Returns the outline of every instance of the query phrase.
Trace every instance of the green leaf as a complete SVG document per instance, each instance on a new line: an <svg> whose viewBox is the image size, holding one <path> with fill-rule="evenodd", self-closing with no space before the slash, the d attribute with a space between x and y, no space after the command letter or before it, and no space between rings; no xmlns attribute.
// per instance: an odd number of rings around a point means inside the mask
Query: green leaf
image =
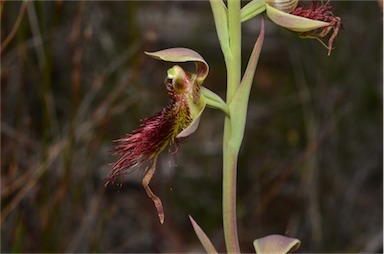
<svg viewBox="0 0 384 254"><path fill-rule="evenodd" d="M210 0L211 7L213 14L216 28L219 41L224 55L229 54L230 54L229 38L228 21L228 12L226 6L222 0Z"/></svg>
<svg viewBox="0 0 384 254"><path fill-rule="evenodd" d="M229 105L231 116L231 125L233 129L236 129L236 132L233 132L233 142L236 142L235 146L240 146L243 138L245 126L249 96L255 72L260 54L264 39L264 20L262 20L262 24L260 33L258 38L255 44L252 52L245 72L239 87L238 88L230 105Z"/></svg>
<svg viewBox="0 0 384 254"><path fill-rule="evenodd" d="M258 254L284 254L293 252L299 248L301 243L300 240L280 235L270 235L265 237L254 240L253 244L256 252Z"/></svg>
<svg viewBox="0 0 384 254"><path fill-rule="evenodd" d="M266 7L265 0L252 0L242 8L240 14L241 18L241 22L244 22L256 16L264 11L265 11Z"/></svg>
<svg viewBox="0 0 384 254"><path fill-rule="evenodd" d="M205 249L207 253L211 253L214 254L218 253L213 245L205 233L201 228L189 214L189 218L197 236Z"/></svg>

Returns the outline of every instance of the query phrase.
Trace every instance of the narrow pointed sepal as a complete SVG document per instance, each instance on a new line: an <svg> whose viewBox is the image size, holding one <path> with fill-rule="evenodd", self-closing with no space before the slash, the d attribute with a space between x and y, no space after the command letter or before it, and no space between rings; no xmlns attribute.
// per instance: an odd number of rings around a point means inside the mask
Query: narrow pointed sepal
<svg viewBox="0 0 384 254"><path fill-rule="evenodd" d="M229 118L230 115L229 108L225 101L218 95L212 91L205 87L202 87L201 89L202 95L205 99L208 107L214 108L215 109L219 109L223 111Z"/></svg>
<svg viewBox="0 0 384 254"><path fill-rule="evenodd" d="M292 31L302 33L312 31L321 28L326 27L330 25L330 23L317 20L314 20L307 18L299 16L284 12L273 7L267 4L266 5L266 9L268 17L276 24Z"/></svg>

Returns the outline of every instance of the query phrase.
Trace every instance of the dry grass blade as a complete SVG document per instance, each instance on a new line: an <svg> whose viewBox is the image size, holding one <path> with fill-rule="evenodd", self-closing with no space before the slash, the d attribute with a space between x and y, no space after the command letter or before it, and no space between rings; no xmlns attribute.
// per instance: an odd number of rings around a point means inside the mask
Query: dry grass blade
<svg viewBox="0 0 384 254"><path fill-rule="evenodd" d="M11 31L5 39L1 44L0 49L0 53L4 52L3 51L7 46L15 35L18 30L22 20L24 16L25 11L28 3L26 0L22 2L17 18L13 27Z"/></svg>
<svg viewBox="0 0 384 254"><path fill-rule="evenodd" d="M28 181L24 182L24 186L15 196L9 204L9 205L5 207L2 211L1 216L1 222L3 222L7 217L17 206L23 198L27 195L29 191L33 188L40 177L53 162L60 156L64 149L66 143L65 141L61 141L49 147L49 151L48 154L47 159L44 164L40 162L33 166L31 172L33 172L33 176L30 177Z"/></svg>
<svg viewBox="0 0 384 254"><path fill-rule="evenodd" d="M31 168L31 169L27 171L13 180L14 179L4 179L4 175L2 180L6 183L1 185L1 197L5 197L9 195L13 192L22 187L33 174L34 170L34 168ZM4 122L1 122L1 134L2 134L14 140L21 145L27 145L31 143L33 143L32 142L29 137L25 135L11 126Z"/></svg>

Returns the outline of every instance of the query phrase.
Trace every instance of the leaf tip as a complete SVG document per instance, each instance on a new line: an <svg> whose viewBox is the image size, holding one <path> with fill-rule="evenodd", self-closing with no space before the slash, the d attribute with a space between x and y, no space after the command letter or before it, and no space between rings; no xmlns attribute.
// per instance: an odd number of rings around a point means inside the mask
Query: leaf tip
<svg viewBox="0 0 384 254"><path fill-rule="evenodd" d="M279 253L283 254L287 253L291 253L298 249L299 248L301 244L300 240L280 235L274 234L275 235L270 235L254 240L253 244L256 252L258 254L266 254Z"/></svg>

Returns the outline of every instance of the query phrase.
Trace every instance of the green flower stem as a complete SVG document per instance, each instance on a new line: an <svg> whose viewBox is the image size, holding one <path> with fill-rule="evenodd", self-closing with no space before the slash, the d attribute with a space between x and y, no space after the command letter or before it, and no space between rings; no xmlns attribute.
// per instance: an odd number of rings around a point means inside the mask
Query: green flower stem
<svg viewBox="0 0 384 254"><path fill-rule="evenodd" d="M227 11L228 13L225 3L221 0L210 0L211 7L214 18L217 33L221 48L223 52L227 52L223 55L225 56L230 53L229 39L228 28L228 22Z"/></svg>
<svg viewBox="0 0 384 254"><path fill-rule="evenodd" d="M241 253L240 249L237 228L236 203L237 164L239 147L234 146L236 140L233 140L234 134L237 130L233 129L231 124L231 120L236 117L236 112L232 113L230 109L230 114L231 118L226 117L225 121L223 143L223 219L224 235L228 254L229 253ZM240 9L240 0L228 0L228 24L229 38L230 54L227 52L223 52L226 61L227 71L227 103L230 104L241 81L241 32Z"/></svg>
<svg viewBox="0 0 384 254"><path fill-rule="evenodd" d="M228 0L228 10L225 6L223 0L210 0L216 27L227 69L227 94L226 103L221 101L213 96L211 102L206 104L211 104L215 107L217 102L223 111L230 111L226 115L224 126L223 149L223 224L226 247L228 253L241 253L240 249L237 230L236 209L236 197L237 167L238 155L244 134L249 96L253 78L264 37L264 27L262 24L262 31L252 53L243 79L241 81L241 21L253 16L252 12L260 13L264 8L264 0L256 0L244 10L241 16L240 0Z"/></svg>
<svg viewBox="0 0 384 254"><path fill-rule="evenodd" d="M226 58L227 72L228 81L227 92L227 103L231 103L231 101L240 83L241 77L241 33L240 10L240 0L228 0L228 25L229 37L230 55L226 53L225 60Z"/></svg>
<svg viewBox="0 0 384 254"><path fill-rule="evenodd" d="M222 0L210 0L213 15L215 22L217 34L219 38L221 49L223 53L227 70L227 105L230 103L240 83L241 75L241 34L240 11L240 0L228 0L228 10ZM230 118L231 112L225 116L223 144L223 223L225 243L228 253L240 253L239 240L238 241L236 218L236 184L237 164L238 150L233 148L230 141L232 139L231 120Z"/></svg>
<svg viewBox="0 0 384 254"><path fill-rule="evenodd" d="M264 38L264 22L262 22L262 26L260 34L252 52L245 73L241 82L237 89L232 102L229 106L230 117L227 116L225 120L225 125L223 147L223 217L224 233L228 253L240 253L240 250L238 240L236 218L236 188L237 166L238 155L244 134L249 96L250 94L253 78L257 65Z"/></svg>
<svg viewBox="0 0 384 254"><path fill-rule="evenodd" d="M238 149L232 146L233 142L231 135L231 122L229 117L226 117L225 124L223 144L223 211L223 221L224 235L226 244L227 252L230 253L240 253L240 249L239 245L237 229L236 210L236 193L237 171L237 167Z"/></svg>

